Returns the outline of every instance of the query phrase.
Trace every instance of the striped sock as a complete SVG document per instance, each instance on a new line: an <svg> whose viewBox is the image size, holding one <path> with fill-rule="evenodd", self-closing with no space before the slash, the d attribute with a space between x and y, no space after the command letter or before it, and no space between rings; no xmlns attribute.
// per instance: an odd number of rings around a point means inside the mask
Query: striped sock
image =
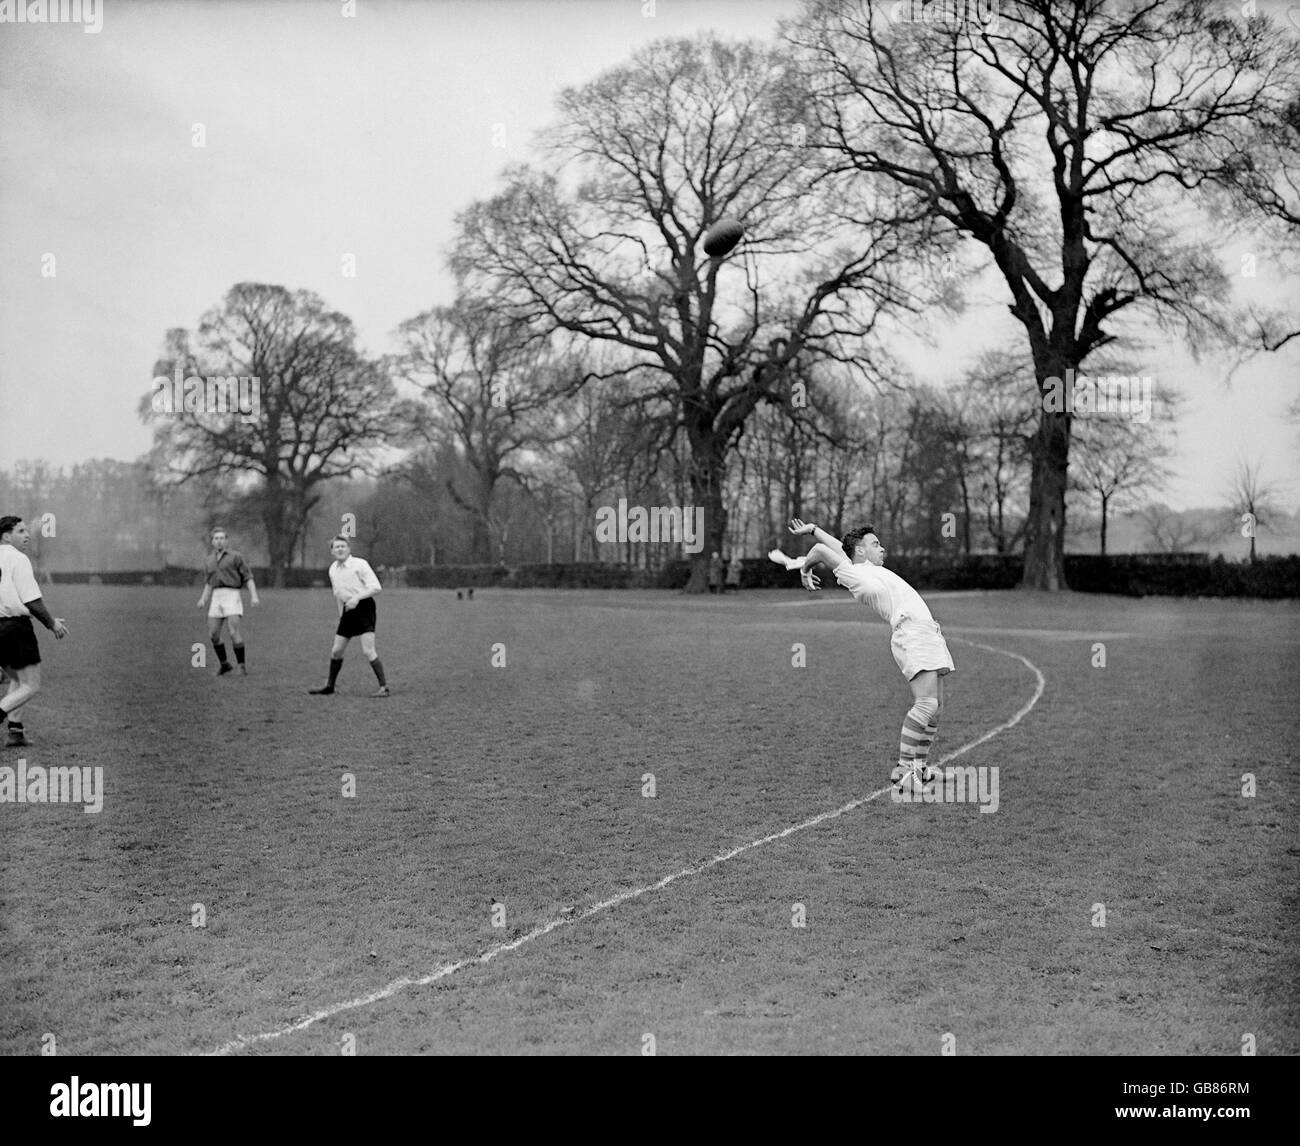
<svg viewBox="0 0 1300 1146"><path fill-rule="evenodd" d="M930 747L937 729L937 716L940 703L932 697L917 698L905 718L901 731L899 765L909 769L923 769L926 764Z"/></svg>

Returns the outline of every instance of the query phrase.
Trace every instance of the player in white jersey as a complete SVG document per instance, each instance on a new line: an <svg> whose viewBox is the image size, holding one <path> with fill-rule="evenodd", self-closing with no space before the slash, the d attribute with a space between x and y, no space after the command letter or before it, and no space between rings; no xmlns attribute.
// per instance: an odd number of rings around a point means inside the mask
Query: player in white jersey
<svg viewBox="0 0 1300 1146"><path fill-rule="evenodd" d="M901 729L899 764L891 778L898 784L909 780L915 787L930 783L936 776L927 763L943 699L943 677L955 668L939 626L917 591L895 573L882 567L886 553L871 525L855 529L839 540L812 524L794 518L789 531L796 535L813 534L817 542L805 557L797 560L773 549L768 557L787 568L799 570L802 583L811 592L821 585L811 568L820 562L832 570L838 583L849 591L857 601L872 607L891 628L891 651L915 698Z"/></svg>
<svg viewBox="0 0 1300 1146"><path fill-rule="evenodd" d="M331 652L328 684L322 688L309 690L312 695L332 695L343 661L344 652L350 639L355 636L360 637L362 647L379 683L375 697L389 697L384 670L375 646L375 630L377 623L376 595L381 592L381 586L369 563L362 558L351 555L349 541L337 535L331 542L331 554L335 559L329 568L331 584L339 609L340 618Z"/></svg>
<svg viewBox="0 0 1300 1146"><path fill-rule="evenodd" d="M40 654L31 618L35 615L59 640L69 634L63 619L52 617L44 603L29 560L24 551L31 540L28 528L20 517L10 515L0 518L0 664L8 681L8 689L0 701L0 722L8 721L8 747L28 745L22 722L13 719L13 713L33 698L40 690Z"/></svg>

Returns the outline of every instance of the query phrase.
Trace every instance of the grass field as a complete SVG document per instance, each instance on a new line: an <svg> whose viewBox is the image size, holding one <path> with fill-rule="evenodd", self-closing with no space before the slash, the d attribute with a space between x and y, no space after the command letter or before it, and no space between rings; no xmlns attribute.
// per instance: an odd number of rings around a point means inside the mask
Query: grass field
<svg viewBox="0 0 1300 1146"><path fill-rule="evenodd" d="M657 1054L877 1053L956 1054L1238 1054L1247 1033L1263 1055L1300 1053L1297 796L1300 605L1007 594L929 594L956 661L935 751L939 758L1009 720L1035 696L1037 667L1046 689L1024 718L964 755L959 763L1000 768L999 805L895 803L886 788L910 694L888 651L888 631L842 593L749 593L718 600L661 593L479 591L472 603L435 591L391 591L379 598L379 646L395 696L381 701L355 641L334 698L307 696L324 679L335 608L327 591L267 592L248 618L249 677L191 668L192 645L206 635L196 591L55 587L48 596L73 636L42 640L46 689L24 712L32 747L0 754L0 764L103 766L105 803L97 815L73 805L0 803L0 1053L34 1055L52 1034L60 1054L243 1054L642 1053L651 1034ZM857 807L756 847L745 846L875 793ZM1243 773L1257 777L1257 795L1242 796Z"/></svg>

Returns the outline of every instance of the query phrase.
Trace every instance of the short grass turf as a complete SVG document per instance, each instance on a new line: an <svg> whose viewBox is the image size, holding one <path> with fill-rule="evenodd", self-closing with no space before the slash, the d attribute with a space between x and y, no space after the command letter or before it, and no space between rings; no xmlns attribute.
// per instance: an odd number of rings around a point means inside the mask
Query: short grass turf
<svg viewBox="0 0 1300 1146"><path fill-rule="evenodd" d="M99 815L68 805L0 805L0 1053L35 1054L51 1033L61 1054L208 1053L494 949L556 919L573 920L514 949L283 1034L240 1044L244 1054L359 1054L640 1053L651 1035L658 1054L939 1053L949 1036L959 1054L1238 1054L1248 1033L1261 1054L1297 1054L1297 681L1300 611L1296 604L980 593L928 595L956 658L935 752L939 757L1011 718L1035 692L1031 661L1047 680L1042 700L1016 725L962 756L960 764L999 768L999 806L898 804L886 793L848 812L581 919L582 910L886 788L910 694L889 653L887 629L843 593L753 592L723 598L611 592L384 592L378 638L394 697L370 700L375 682L354 641L334 698L306 695L324 680L335 609L326 591L268 592L248 617L249 677L190 666L205 625L189 590L56 586L49 594L74 636L44 642L46 691L24 712L33 746L0 754L0 764L103 766L106 799Z"/></svg>

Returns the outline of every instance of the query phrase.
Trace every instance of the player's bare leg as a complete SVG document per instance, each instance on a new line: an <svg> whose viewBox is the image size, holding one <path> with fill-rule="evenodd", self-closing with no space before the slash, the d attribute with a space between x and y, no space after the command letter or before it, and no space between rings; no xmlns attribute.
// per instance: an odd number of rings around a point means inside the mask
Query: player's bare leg
<svg viewBox="0 0 1300 1146"><path fill-rule="evenodd" d="M332 695L335 690L335 685L343 663L343 657L350 638L335 635L331 649L329 671L329 679L327 685L321 688L308 690L310 695ZM371 636L373 649L373 634L363 634L363 642L366 635Z"/></svg>
<svg viewBox="0 0 1300 1146"><path fill-rule="evenodd" d="M22 723L13 719L13 713L37 694L40 689L40 665L33 665L22 669L6 668L5 671L9 681L9 686L0 705L0 718L8 721L8 735L6 746L11 747L24 746L28 743Z"/></svg>
<svg viewBox="0 0 1300 1146"><path fill-rule="evenodd" d="M245 663L245 651L241 628L242 618L238 615L231 614L227 619L233 648L240 673L246 675L247 671Z"/></svg>
<svg viewBox="0 0 1300 1146"><path fill-rule="evenodd" d="M391 695L386 684L385 673L381 662L378 657L375 642L375 635L372 631L359 635L363 652L376 676L379 686L376 692L372 696L377 697L386 697Z"/></svg>
<svg viewBox="0 0 1300 1146"><path fill-rule="evenodd" d="M220 664L217 675L223 675L234 671L228 660L225 646L221 639L222 631L226 618L219 616L217 617L209 617L209 629L211 642L217 654Z"/></svg>

